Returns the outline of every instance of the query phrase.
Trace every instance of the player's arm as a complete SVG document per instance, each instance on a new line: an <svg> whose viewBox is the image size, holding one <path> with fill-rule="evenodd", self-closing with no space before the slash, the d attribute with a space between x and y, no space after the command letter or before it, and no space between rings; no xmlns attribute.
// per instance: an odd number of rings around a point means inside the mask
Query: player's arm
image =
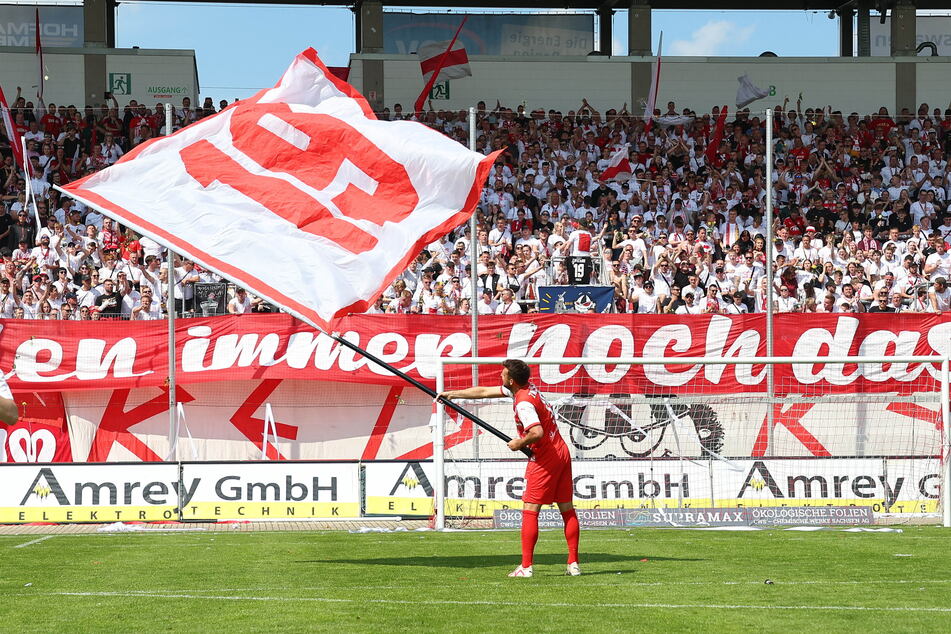
<svg viewBox="0 0 951 634"><path fill-rule="evenodd" d="M10 425L15 425L18 419L19 413L16 403L13 399L13 395L1 374L0 376L0 422Z"/></svg>
<svg viewBox="0 0 951 634"><path fill-rule="evenodd" d="M542 425L538 423L527 429L524 436L510 440L507 444L511 451L519 451L526 447L535 443L543 437L544 433Z"/></svg>
<svg viewBox="0 0 951 634"><path fill-rule="evenodd" d="M8 425L15 425L18 419L18 410L14 400L0 397L0 421Z"/></svg>
<svg viewBox="0 0 951 634"><path fill-rule="evenodd" d="M535 407L531 402L523 401L516 405L516 411L519 419L524 426L524 435L519 438L514 438L507 443L508 447L513 451L519 451L526 447L539 441L544 436L544 430Z"/></svg>
<svg viewBox="0 0 951 634"><path fill-rule="evenodd" d="M474 386L466 389L445 391L437 395L437 399L441 398L446 400L500 398L507 396L499 386Z"/></svg>

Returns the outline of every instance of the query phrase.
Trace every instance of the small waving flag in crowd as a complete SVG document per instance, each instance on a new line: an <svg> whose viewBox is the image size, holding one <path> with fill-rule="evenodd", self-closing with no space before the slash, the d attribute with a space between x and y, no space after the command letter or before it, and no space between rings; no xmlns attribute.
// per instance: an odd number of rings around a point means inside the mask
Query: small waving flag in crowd
<svg viewBox="0 0 951 634"><path fill-rule="evenodd" d="M466 221L474 209L496 154L486 157L417 122L377 120L366 100L346 83L332 75L312 48L298 55L277 85L168 136L149 141L128 152L114 165L60 189L70 195L237 283L325 331L337 317L364 311L425 246Z"/></svg>
<svg viewBox="0 0 951 634"><path fill-rule="evenodd" d="M417 52L424 78L428 81L433 73L438 70L435 82L462 78L472 76L467 53L463 43L457 40L449 49L450 41L435 42L420 46ZM442 55L448 50L449 52L441 67L439 66Z"/></svg>
<svg viewBox="0 0 951 634"><path fill-rule="evenodd" d="M35 52L38 69L38 75L37 96L42 101L44 93L45 73L44 69L43 52L41 34L41 25L39 8L37 6L35 14Z"/></svg>
<svg viewBox="0 0 951 634"><path fill-rule="evenodd" d="M712 166L719 167L718 153L724 137L726 119L728 114L728 108L725 104L719 112L712 138L710 140L705 152L707 164Z"/></svg>
<svg viewBox="0 0 951 634"><path fill-rule="evenodd" d="M659 89L660 81L662 46L663 33L661 32L659 39L657 54L651 77L651 83L647 101L645 107L645 112L644 117L647 131L651 129L656 106L657 97Z"/></svg>
<svg viewBox="0 0 951 634"><path fill-rule="evenodd" d="M768 91L758 87L753 83L746 74L737 78L738 84L736 99L736 106L741 109L753 102L768 96Z"/></svg>
<svg viewBox="0 0 951 634"><path fill-rule="evenodd" d="M18 167L25 168L21 138L17 135L11 111L1 87L0 89L0 117L2 119L6 136L10 143L14 161Z"/></svg>
<svg viewBox="0 0 951 634"><path fill-rule="evenodd" d="M602 173L601 178L602 181L611 181L626 182L631 180L633 174L629 159L629 145L626 145L612 154L609 160L608 165Z"/></svg>
<svg viewBox="0 0 951 634"><path fill-rule="evenodd" d="M466 50L458 38L468 16L465 16L450 41L434 42L420 46L417 52L419 58L423 76L426 81L425 87L415 102L415 112L421 112L426 99L436 82L466 77L472 75Z"/></svg>

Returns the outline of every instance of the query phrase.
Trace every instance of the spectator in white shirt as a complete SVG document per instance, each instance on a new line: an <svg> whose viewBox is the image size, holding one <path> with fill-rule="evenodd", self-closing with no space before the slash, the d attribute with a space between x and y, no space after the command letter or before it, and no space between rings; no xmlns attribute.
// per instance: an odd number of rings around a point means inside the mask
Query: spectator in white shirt
<svg viewBox="0 0 951 634"><path fill-rule="evenodd" d="M482 291L480 298L477 304L478 312L481 315L487 315L496 314L498 307L498 303L495 299L495 294L486 289Z"/></svg>
<svg viewBox="0 0 951 634"><path fill-rule="evenodd" d="M926 260L923 273L935 281L938 276L948 279L951 275L951 253L947 249L947 245L945 241L940 235L932 236L932 244L935 248L935 252L929 255Z"/></svg>
<svg viewBox="0 0 951 634"><path fill-rule="evenodd" d="M522 313L521 307L519 305L515 300L515 296L511 289L506 288L501 291L501 301L496 310L496 314L501 315L513 315Z"/></svg>
<svg viewBox="0 0 951 634"><path fill-rule="evenodd" d="M775 300L775 310L780 313L793 312L798 312L798 302L796 298L791 296L789 288L782 284L779 288L779 295Z"/></svg>
<svg viewBox="0 0 951 634"><path fill-rule="evenodd" d="M235 289L235 295L229 302L227 306L227 312L230 314L246 314L251 312L252 306L252 301L243 287L239 287ZM380 308L380 312L382 312L382 308Z"/></svg>

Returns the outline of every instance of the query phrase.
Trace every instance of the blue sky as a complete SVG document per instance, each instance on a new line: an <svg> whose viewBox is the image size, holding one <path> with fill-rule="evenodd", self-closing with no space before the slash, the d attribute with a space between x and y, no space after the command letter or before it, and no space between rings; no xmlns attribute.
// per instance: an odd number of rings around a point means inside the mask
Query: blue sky
<svg viewBox="0 0 951 634"><path fill-rule="evenodd" d="M120 3L117 20L117 46L124 47L195 49L202 95L220 99L244 98L262 87L273 85L295 54L313 45L327 65L345 66L354 48L354 20L350 10L328 7L214 5L200 4L137 3L133 1ZM658 11L653 12L653 42L664 31L664 55L700 55L755 56L767 49L783 56L833 56L838 54L837 20L828 20L826 12L770 12ZM616 51L627 51L627 13L619 12L616 16L613 36Z"/></svg>

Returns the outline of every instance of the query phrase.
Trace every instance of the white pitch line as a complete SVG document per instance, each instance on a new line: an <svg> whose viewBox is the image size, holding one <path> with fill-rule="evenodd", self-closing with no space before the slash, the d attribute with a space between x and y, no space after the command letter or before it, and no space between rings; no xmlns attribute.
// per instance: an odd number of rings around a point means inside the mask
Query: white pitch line
<svg viewBox="0 0 951 634"><path fill-rule="evenodd" d="M336 584L334 585L298 587L248 587L244 588L178 589L172 591L156 590L127 590L131 593L176 592L204 593L233 592L288 591L312 591L357 589L398 590L406 586L388 585L371 585L361 584L350 586ZM951 580L818 580L788 581L776 580L775 585L780 586L825 585L902 585L924 585L951 584ZM700 586L737 586L750 585L761 586L764 582L760 581L662 582L624 582L623 586L642 587ZM618 583L585 583L584 587L618 587ZM511 581L480 581L479 586L492 585L510 585ZM448 587L459 588L468 587L472 584L459 583Z"/></svg>
<svg viewBox="0 0 951 634"><path fill-rule="evenodd" d="M21 548L47 540L56 536L54 535L47 535L21 544L13 546L13 548Z"/></svg>
<svg viewBox="0 0 951 634"><path fill-rule="evenodd" d="M524 606L521 602L411 599L404 600L392 599L357 599L322 597L278 597L256 596L202 595L159 593L101 592L54 592L50 593L22 593L6 596L21 596L25 597L54 596L98 597L178 599L222 601L287 602L344 603L410 605L509 606ZM917 612L951 613L951 607L928 607L898 606L884 607L862 606L814 605L757 605L735 604L683 604L661 603L590 603L550 602L533 604L540 607L559 608L631 608L654 609L684 609L763 610L850 611Z"/></svg>
<svg viewBox="0 0 951 634"><path fill-rule="evenodd" d="M378 590L402 590L406 586L382 585L367 585L363 584L348 586L338 584L334 585L298 587L262 587L158 590L127 590L123 592L133 595L148 595L155 594L162 595L173 592L191 593L195 596L212 596L207 593L236 592L289 591L309 592L314 591L367 589ZM832 585L925 585L951 584L951 580L819 580L785 581L780 580L775 582L775 586ZM625 582L623 586L642 587L703 586L739 586L750 585L759 586L764 585L762 581L713 581L709 582ZM618 583L585 583L583 587L618 587ZM482 581L479 585L510 585L512 581ZM459 584L451 587L464 588L468 584Z"/></svg>

